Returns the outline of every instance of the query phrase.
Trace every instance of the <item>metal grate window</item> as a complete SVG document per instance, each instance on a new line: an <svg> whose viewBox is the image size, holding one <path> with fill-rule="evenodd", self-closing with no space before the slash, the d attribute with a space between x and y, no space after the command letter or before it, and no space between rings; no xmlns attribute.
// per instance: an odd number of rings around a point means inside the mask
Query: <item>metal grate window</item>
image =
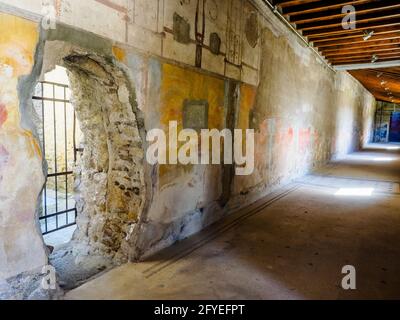
<svg viewBox="0 0 400 320"><path fill-rule="evenodd" d="M43 235L47 234L75 225L76 221L77 213L75 200L73 195L74 183L74 179L73 168L76 162L78 150L76 146L77 122L74 109L70 102L70 90L68 85L45 81L43 81L37 84L33 98L34 106L41 121L40 130L40 137L42 141L44 155L48 165L48 177L43 193L41 210L39 219Z"/></svg>

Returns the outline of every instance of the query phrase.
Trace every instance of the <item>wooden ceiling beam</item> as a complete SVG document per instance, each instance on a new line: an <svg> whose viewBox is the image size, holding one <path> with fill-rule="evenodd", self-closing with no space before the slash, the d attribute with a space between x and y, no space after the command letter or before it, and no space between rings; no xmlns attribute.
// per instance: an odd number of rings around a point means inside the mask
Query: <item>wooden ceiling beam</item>
<svg viewBox="0 0 400 320"><path fill-rule="evenodd" d="M357 18L354 24L355 29L359 29L359 26L372 28L376 25L380 25L389 21L397 19L398 22L400 15L400 10L396 10L396 12L389 15L379 16L381 17L371 16L365 17L361 19ZM321 23L296 25L297 29L304 32L302 33L306 36L306 32L321 30L328 29L335 29L339 28L345 31L348 29L344 29L342 23L342 19L329 24Z"/></svg>
<svg viewBox="0 0 400 320"><path fill-rule="evenodd" d="M378 2L383 0L323 0L325 1L317 0L298 0L296 1L272 1L274 5L278 6L281 12L285 15L295 15L298 13L303 14L301 13L312 11L310 12L317 11L315 12L327 10L334 8L340 8L346 5L354 5L366 3Z"/></svg>
<svg viewBox="0 0 400 320"><path fill-rule="evenodd" d="M369 58L369 60L364 58L350 58L348 59L335 59L331 60L331 64L335 66L351 64L369 63L371 62ZM398 55L393 57L389 57L383 58L377 61L383 61L400 60L400 52Z"/></svg>
<svg viewBox="0 0 400 320"><path fill-rule="evenodd" d="M355 59L362 59L371 60L372 55L370 54L358 54L360 55L344 56L340 56L332 58L330 61L344 60ZM379 58L384 58L386 57L391 58L395 58L400 55L400 50L397 52L383 53L379 55Z"/></svg>
<svg viewBox="0 0 400 320"><path fill-rule="evenodd" d="M390 33L381 34L379 35L375 34L367 41L365 41L361 35L358 35L351 38L345 38L343 39L339 38L335 40L325 41L318 41L312 42L313 45L321 49L324 48L330 48L335 47L341 45L348 45L366 43L389 40L400 39L400 29L399 31Z"/></svg>
<svg viewBox="0 0 400 320"><path fill-rule="evenodd" d="M310 40L315 37L326 37L340 35L347 35L356 33L360 34L360 31L369 30L374 30L378 28L384 28L392 27L392 30L399 30L394 28L400 26L400 18L394 18L396 19L390 18L392 19L381 21L376 21L374 24L370 23L364 23L364 25L357 24L357 28L353 29L345 30L342 26L338 27L320 29L316 30L310 30L301 32L305 36Z"/></svg>
<svg viewBox="0 0 400 320"><path fill-rule="evenodd" d="M320 0L292 0L290 1L274 1L274 4L280 6L278 7L284 8L296 6L305 4L316 3L320 2Z"/></svg>
<svg viewBox="0 0 400 320"><path fill-rule="evenodd" d="M334 66L339 70L347 70L358 80L378 99L384 101L400 103L400 1L388 0L270 0L278 9L307 40ZM342 25L343 14L341 8L346 5L353 5L356 9L356 29L345 30ZM373 31L373 35L368 39L364 40L365 31ZM374 54L378 59L375 64L371 62Z"/></svg>
<svg viewBox="0 0 400 320"><path fill-rule="evenodd" d="M364 63L371 63L371 61L364 57L360 58L352 57L353 58L344 59L346 58L335 59L331 60L331 64L334 65L340 62L345 62L345 64ZM393 56L386 59L378 60L379 61L393 61L393 58L395 58L395 60L399 60L400 54L396 55L398 56ZM361 61L363 62L360 62Z"/></svg>
<svg viewBox="0 0 400 320"><path fill-rule="evenodd" d="M351 39L362 39L364 31L360 29L356 29L354 30L349 30L345 33L338 34L316 35L310 35L307 37L309 41L314 43L317 42L326 42L338 40ZM395 24L391 26L378 26L374 27L374 37L387 34L392 33L400 32L400 22L399 24Z"/></svg>
<svg viewBox="0 0 400 320"><path fill-rule="evenodd" d="M318 47L319 51L324 53L333 52L337 52L343 50L365 49L370 48L384 48L390 46L400 46L400 39L395 39L391 40L379 41L364 42L352 44L332 46L333 47Z"/></svg>
<svg viewBox="0 0 400 320"><path fill-rule="evenodd" d="M386 78L391 78L398 82L400 86L399 78L400 76L400 66L399 68L381 69L370 69L366 70L367 72L374 73L376 76L381 75L381 77Z"/></svg>
<svg viewBox="0 0 400 320"><path fill-rule="evenodd" d="M342 19L347 16L347 13L342 13L336 10L323 13L323 12L317 15L315 14L311 14L295 17L289 16L291 23L295 23L298 28L301 29L307 25L313 26L326 24L331 23L335 20L340 19L339 23L341 24ZM375 3L359 7L355 7L357 20L360 21L360 16L367 15L371 18L375 17L391 10L399 9L400 5L398 1L393 1L391 5L386 5L382 7L380 4Z"/></svg>
<svg viewBox="0 0 400 320"><path fill-rule="evenodd" d="M284 16L292 18L293 17L295 17L307 14L323 12L324 11L335 9L340 9L344 6L349 5L358 5L365 4L373 2L374 1L368 0L357 0L359 1L352 0L354 1L346 0L348 1L338 2L333 3L326 5L322 5L321 3L314 5L314 7L299 9L301 10L288 12L288 10L283 10L285 8L281 8L284 13ZM293 7L292 8L292 10L296 10Z"/></svg>
<svg viewBox="0 0 400 320"><path fill-rule="evenodd" d="M400 47L399 45L392 45L394 46L390 46L383 48L366 48L362 50L358 49L350 50L343 50L331 52L322 53L323 56L328 57L340 55L352 55L362 53L368 53L380 55L378 54L384 52L388 52L399 51Z"/></svg>

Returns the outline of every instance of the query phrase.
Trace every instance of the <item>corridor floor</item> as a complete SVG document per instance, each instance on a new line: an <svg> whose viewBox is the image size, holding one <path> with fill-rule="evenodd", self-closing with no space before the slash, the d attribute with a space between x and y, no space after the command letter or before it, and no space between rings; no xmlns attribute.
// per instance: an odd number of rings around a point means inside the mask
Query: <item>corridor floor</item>
<svg viewBox="0 0 400 320"><path fill-rule="evenodd" d="M148 261L137 264L128 264L115 269L68 293L65 299L349 299L356 298L369 299L400 299L400 145L371 145L367 150L349 155L343 160L331 164L274 193L195 236L174 246ZM356 267L357 290L342 290L342 269L346 264Z"/></svg>

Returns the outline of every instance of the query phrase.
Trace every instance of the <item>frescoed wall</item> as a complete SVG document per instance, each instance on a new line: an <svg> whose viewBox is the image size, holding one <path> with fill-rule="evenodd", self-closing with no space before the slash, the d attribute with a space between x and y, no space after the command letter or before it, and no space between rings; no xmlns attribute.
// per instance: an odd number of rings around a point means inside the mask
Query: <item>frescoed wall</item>
<svg viewBox="0 0 400 320"><path fill-rule="evenodd" d="M35 50L38 39L37 24L20 18L0 13L0 278L4 278L40 267L46 264L47 259L42 238L35 218L38 198L44 182L44 177L42 167L41 151L37 141L30 130L22 125L22 117L21 113L25 107L20 105L18 87L21 78L30 74L34 61Z"/></svg>
<svg viewBox="0 0 400 320"><path fill-rule="evenodd" d="M209 107L208 128L221 130L224 125L224 109L225 87L224 80L213 77L200 74L174 66L167 64L163 64L162 69L162 80L160 96L161 127L167 132L170 122L174 121L178 122L178 132L183 129L183 109L185 100L194 101L206 101ZM160 188L173 182L177 177L178 171L175 165L166 165L160 167ZM188 167L182 167L182 170L187 171Z"/></svg>
<svg viewBox="0 0 400 320"><path fill-rule="evenodd" d="M146 226L142 241L146 248L152 247L151 252L166 246L180 238L184 237L197 231L207 224L205 210L215 206L217 201L221 194L221 165L183 165L178 163L177 165L157 165L153 188L154 192L152 202L146 217ZM163 129L168 137L170 122L178 122L178 132L183 129L183 112L185 101L204 101L208 103L208 129L224 129L226 96L224 79L166 63L160 63L153 59L147 59L131 51L121 55L134 75L136 80L135 84L139 89L137 93L138 101L144 102L141 106L145 116L147 130L155 129ZM217 214L210 220L217 219ZM177 148L181 147L183 143L179 143Z"/></svg>
<svg viewBox="0 0 400 320"><path fill-rule="evenodd" d="M235 177L235 194L247 197L253 193L266 193L321 166L334 157L338 158L355 150L368 141L375 101L371 94L345 72L334 73L323 68L317 60L303 46L295 45L296 41L288 41L294 36L282 31L287 37L278 37L272 31L265 29L262 40L262 61L260 71L261 83L251 94L245 94L242 89L242 99L248 97L255 102L247 105L252 107L250 111L244 106L240 107L239 122L255 129L255 171L251 176Z"/></svg>

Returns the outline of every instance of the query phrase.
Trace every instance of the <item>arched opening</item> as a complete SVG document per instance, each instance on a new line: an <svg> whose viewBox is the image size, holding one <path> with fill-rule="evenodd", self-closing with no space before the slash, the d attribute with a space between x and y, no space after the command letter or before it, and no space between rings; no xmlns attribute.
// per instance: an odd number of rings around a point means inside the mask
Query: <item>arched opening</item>
<svg viewBox="0 0 400 320"><path fill-rule="evenodd" d="M68 84L61 86L64 95L60 98L57 94L57 86L52 88L51 96L53 100L47 100L51 105L52 116L44 114L48 121L38 121L39 136L45 137L47 129L53 136L53 145L57 145L59 141L63 141L57 149L64 151L64 159L57 150L48 150L47 154L53 154L54 161L45 160L45 168L48 174L47 184L42 194L43 200L38 211L41 230L44 235L52 228L62 227L63 233L63 241L50 256L50 263L56 267L62 287L69 289L79 285L96 274L118 264L127 262L133 251L136 231L139 218L145 206L146 194L144 168L143 126L136 104L135 93L127 72L112 58L75 50L65 45L62 50L54 50L54 44L45 44L42 73L39 84L42 95L47 96L42 87L47 83L51 86L55 81L45 80L66 70ZM47 210L44 206L50 202L55 206L55 212L62 211L59 215L52 213L48 220L43 213ZM67 127L79 126L73 139L66 136ZM53 246L48 240L48 235L43 236L48 245ZM47 144L42 140L42 146L45 150ZM61 192L56 191L62 184ZM60 44L56 42L56 47L60 48ZM53 129L46 128L47 123ZM57 124L57 117L62 121ZM74 125L74 114L77 120Z"/></svg>
<svg viewBox="0 0 400 320"><path fill-rule="evenodd" d="M76 203L74 195L75 177L74 173L81 149L82 134L71 100L70 82L66 69L57 65L52 71L46 72L36 86L33 98L33 106L39 118L38 126L39 139L43 148L43 155L47 164L47 180L42 194L39 215L40 228L46 244L52 251L71 241L73 234L76 229L76 220L77 214Z"/></svg>

